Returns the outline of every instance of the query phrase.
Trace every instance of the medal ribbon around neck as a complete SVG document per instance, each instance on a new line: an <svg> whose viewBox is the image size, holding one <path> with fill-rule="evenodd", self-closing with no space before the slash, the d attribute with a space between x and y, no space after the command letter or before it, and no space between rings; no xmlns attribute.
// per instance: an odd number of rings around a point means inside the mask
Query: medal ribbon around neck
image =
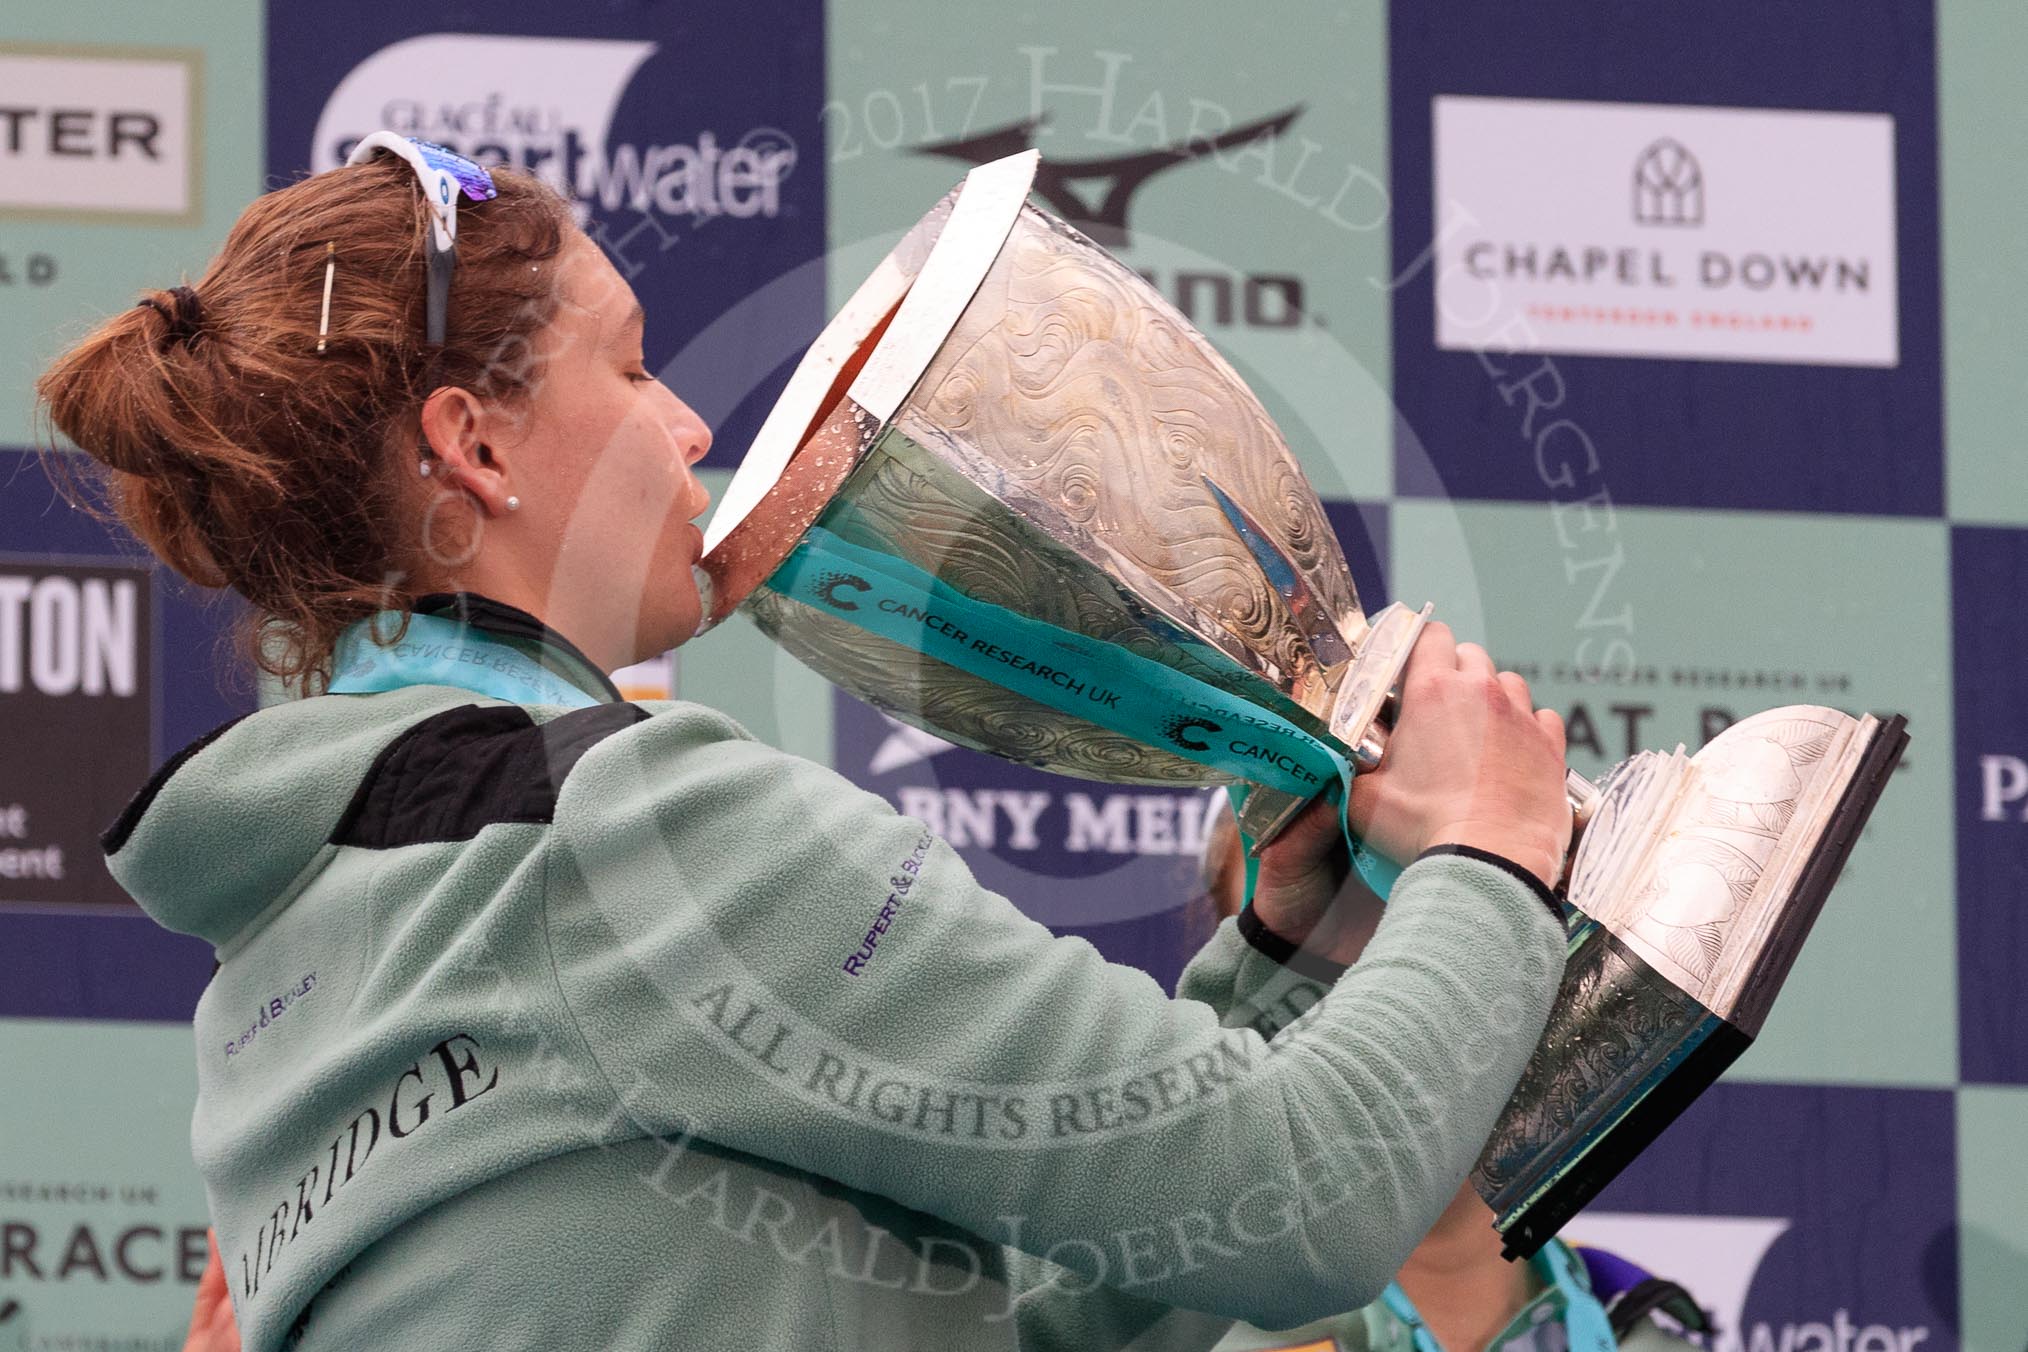
<svg viewBox="0 0 2028 1352"><path fill-rule="evenodd" d="M1605 1308L1578 1274L1582 1267L1562 1243L1551 1241L1531 1260L1540 1275L1548 1279L1550 1288L1537 1299L1547 1303L1553 1313L1549 1317L1561 1321L1571 1352L1617 1352L1618 1343ZM1398 1282L1391 1282L1382 1294L1382 1302L1389 1314L1408 1329L1414 1352L1446 1352ZM1501 1338L1496 1338L1493 1346L1501 1346Z"/></svg>
<svg viewBox="0 0 2028 1352"><path fill-rule="evenodd" d="M381 693L416 685L447 685L516 704L588 707L602 702L569 680L545 668L525 652L466 625L434 615L406 614L407 630L397 643L382 645L372 637L376 625L395 630L404 618L403 612L384 611L350 625L341 635L334 650L333 675L327 694Z"/></svg>

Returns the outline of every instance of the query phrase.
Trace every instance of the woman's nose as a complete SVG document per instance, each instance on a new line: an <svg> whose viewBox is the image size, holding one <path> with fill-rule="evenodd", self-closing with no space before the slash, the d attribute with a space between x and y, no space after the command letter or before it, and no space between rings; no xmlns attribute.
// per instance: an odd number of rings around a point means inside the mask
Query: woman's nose
<svg viewBox="0 0 2028 1352"><path fill-rule="evenodd" d="M704 458L713 442L712 431L695 412L678 400L678 416L672 425L672 432L682 450L686 464L694 465Z"/></svg>

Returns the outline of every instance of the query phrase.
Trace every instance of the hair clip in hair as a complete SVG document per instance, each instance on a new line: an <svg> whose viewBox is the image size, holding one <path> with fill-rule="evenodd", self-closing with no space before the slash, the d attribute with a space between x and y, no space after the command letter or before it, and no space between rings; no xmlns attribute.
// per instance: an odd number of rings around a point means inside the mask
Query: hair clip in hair
<svg viewBox="0 0 2028 1352"><path fill-rule="evenodd" d="M335 242L326 241L326 265L323 284L321 317L316 352L322 356L326 351L335 268Z"/></svg>

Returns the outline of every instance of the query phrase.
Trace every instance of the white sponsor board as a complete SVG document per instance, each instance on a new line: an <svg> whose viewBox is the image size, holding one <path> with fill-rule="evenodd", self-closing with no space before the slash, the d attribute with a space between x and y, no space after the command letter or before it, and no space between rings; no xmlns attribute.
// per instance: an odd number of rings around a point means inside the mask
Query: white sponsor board
<svg viewBox="0 0 2028 1352"><path fill-rule="evenodd" d="M573 199L583 220L595 209L675 218L774 217L781 211L781 186L796 164L795 146L780 130L756 126L735 137L704 129L692 139L645 145L611 139L613 119L634 77L657 50L655 43L627 40L440 33L403 39L379 50L344 75L320 113L309 160L313 173L341 165L361 137L383 128L441 143L484 164L510 164L533 173Z"/></svg>
<svg viewBox="0 0 2028 1352"><path fill-rule="evenodd" d="M43 48L0 43L0 215L100 213L186 218L196 210L198 56L195 52L78 48Z"/></svg>
<svg viewBox="0 0 2028 1352"><path fill-rule="evenodd" d="M1785 1217L1748 1217L1586 1212L1571 1222L1563 1237L1573 1244L1598 1246L1683 1285L1715 1319L1728 1352L1739 1352L1738 1340L1750 1287L1769 1249L1793 1224Z"/></svg>
<svg viewBox="0 0 2028 1352"><path fill-rule="evenodd" d="M1748 1320L1746 1303L1758 1273L1772 1246L1793 1227L1789 1218L1586 1212L1571 1222L1563 1237L1573 1244L1597 1246L1628 1259L1658 1275L1681 1283L1717 1323L1711 1352L1912 1352L1932 1337L1931 1326L1868 1321L1866 1312L1841 1307L1826 1312L1821 1319L1794 1321Z"/></svg>
<svg viewBox="0 0 2028 1352"><path fill-rule="evenodd" d="M1439 348L1892 368L1899 360L1893 119L1884 114L1443 96L1433 100L1436 316Z"/></svg>

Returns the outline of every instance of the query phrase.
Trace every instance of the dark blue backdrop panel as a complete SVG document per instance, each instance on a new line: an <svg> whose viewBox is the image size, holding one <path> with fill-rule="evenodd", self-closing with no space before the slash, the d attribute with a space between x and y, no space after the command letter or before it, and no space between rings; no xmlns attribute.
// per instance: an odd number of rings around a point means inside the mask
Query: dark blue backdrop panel
<svg viewBox="0 0 2028 1352"><path fill-rule="evenodd" d="M1804 1325L1831 1325L1929 1331L1908 1341L1868 1338L1878 1347L1921 1345L1936 1352L1948 1352L1958 1344L1955 1111L1951 1091L1741 1083L1726 1081L1705 1092L1594 1204L1597 1211L1696 1217L1755 1218L1787 1223L1750 1278L1741 1326L1721 1330L1723 1344L1734 1348L1813 1345ZM1711 1249L1737 1240L1697 1230L1692 1222L1675 1238L1674 1251L1686 1256L1710 1249L1715 1267L1735 1267L1738 1255ZM1709 1303L1716 1293L1696 1290L1694 1272L1662 1272L1682 1279ZM1568 1236L1583 1243L1583 1217L1571 1224Z"/></svg>
<svg viewBox="0 0 2028 1352"><path fill-rule="evenodd" d="M1429 249L1434 233L1432 100L1443 95L1888 113L1894 118L1900 338L1899 366L1882 368L1556 355L1569 396L1562 410L1596 443L1613 499L1626 504L1935 515L1943 511L1934 17L1929 0L1809 0L1771 6L1746 0L1675 0L1603 7L1589 0L1429 0L1390 8L1393 247L1397 273ZM1476 354L1435 347L1434 284L1427 269L1397 293L1393 314L1395 398L1426 458L1398 439L1397 492L1539 502L1546 492L1528 448L1516 442L1517 409L1503 402Z"/></svg>
<svg viewBox="0 0 2028 1352"><path fill-rule="evenodd" d="M2028 708L2021 675L2028 664L2028 530L1956 527L1952 533L1955 693L1957 865L1961 1079L2028 1084L2028 1002L2022 999L2023 973L2028 971Z"/></svg>
<svg viewBox="0 0 2028 1352"><path fill-rule="evenodd" d="M1386 566L1390 548L1390 523L1386 503L1335 499L1324 502L1326 514L1339 540L1358 591L1361 606L1370 616L1390 601Z"/></svg>
<svg viewBox="0 0 2028 1352"><path fill-rule="evenodd" d="M253 681L233 659L232 627L240 611L232 602L190 586L155 564L125 531L63 501L33 452L0 450L0 540L10 558L32 560L38 570L132 566L149 579L148 612L145 751L138 755L112 736L95 736L88 725L40 753L52 762L41 773L52 783L70 784L95 779L98 765L118 763L120 783L93 805L93 820L66 824L86 845L68 850L67 868L90 875L91 904L55 907L23 902L24 891L0 881L0 1016L188 1020L212 967L209 945L162 930L116 893L97 859L87 855L90 839L154 766L193 739L254 706Z"/></svg>

